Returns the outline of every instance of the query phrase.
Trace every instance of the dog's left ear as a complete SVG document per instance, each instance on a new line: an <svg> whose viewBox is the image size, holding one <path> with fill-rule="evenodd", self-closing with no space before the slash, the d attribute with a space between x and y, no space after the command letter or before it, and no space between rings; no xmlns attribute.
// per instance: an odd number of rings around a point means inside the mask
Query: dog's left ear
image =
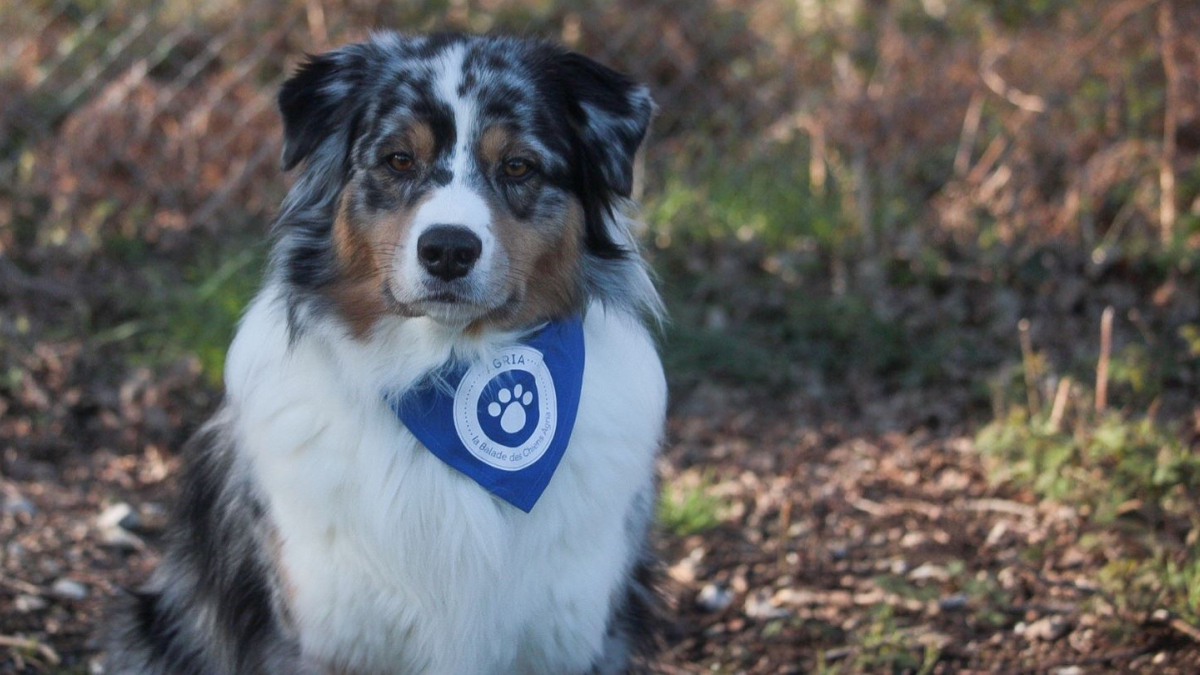
<svg viewBox="0 0 1200 675"><path fill-rule="evenodd" d="M647 132L655 107L647 87L616 71L577 53L565 52L556 61L557 73L571 100L571 118L591 159L599 164L604 179L610 189L623 197L629 197L632 191L634 158Z"/></svg>
<svg viewBox="0 0 1200 675"><path fill-rule="evenodd" d="M284 144L281 163L284 170L290 170L306 159L311 163L318 154L334 155L338 161L345 161L352 140L356 102L362 98L354 95L364 82L366 67L366 56L359 45L353 45L309 58L284 84L278 96L278 103L284 124Z"/></svg>

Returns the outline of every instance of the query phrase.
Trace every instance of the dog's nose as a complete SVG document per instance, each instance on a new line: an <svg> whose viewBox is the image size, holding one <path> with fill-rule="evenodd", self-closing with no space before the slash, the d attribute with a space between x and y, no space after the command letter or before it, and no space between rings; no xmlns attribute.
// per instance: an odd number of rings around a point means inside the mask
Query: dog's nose
<svg viewBox="0 0 1200 675"><path fill-rule="evenodd" d="M482 249L482 242L479 237L465 227L450 225L435 225L420 235L417 242L417 253L422 266L432 275L445 281L449 281L466 275L471 269L480 256Z"/></svg>

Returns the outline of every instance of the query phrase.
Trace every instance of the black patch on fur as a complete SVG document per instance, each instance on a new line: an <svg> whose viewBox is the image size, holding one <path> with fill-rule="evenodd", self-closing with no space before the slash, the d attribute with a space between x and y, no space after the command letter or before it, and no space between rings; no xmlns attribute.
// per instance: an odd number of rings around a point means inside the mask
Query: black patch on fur
<svg viewBox="0 0 1200 675"><path fill-rule="evenodd" d="M627 581L625 588L610 617L606 629L607 640L615 654L607 653L601 655L593 665L591 671L593 675L613 672L614 666L623 666L629 674L638 661L643 661L653 653L657 645L660 610L659 598L655 589L658 578L657 566L648 556L637 561Z"/></svg>
<svg viewBox="0 0 1200 675"><path fill-rule="evenodd" d="M424 40L419 43L418 47L414 50L413 55L420 58L427 59L437 55L442 52L451 45L465 41L468 39L465 34L456 32L446 31L428 34Z"/></svg>
<svg viewBox="0 0 1200 675"><path fill-rule="evenodd" d="M356 110L366 61L358 50L348 48L328 54L309 57L283 85L278 96L278 104L284 124L284 147L282 155L282 168L289 171L314 153L320 145L335 137L335 130L359 114ZM345 149L348 154L351 135Z"/></svg>
<svg viewBox="0 0 1200 675"><path fill-rule="evenodd" d="M145 647L148 660L170 668L172 672L189 673L205 673L201 657L197 650L189 648L186 640L181 640L179 634L179 624L167 613L162 596L158 593L148 592L134 592L132 596L133 602L133 620Z"/></svg>
<svg viewBox="0 0 1200 675"><path fill-rule="evenodd" d="M656 564L648 560L640 560L635 566L625 592L623 603L618 609L613 622L632 639L635 653L644 653L651 649L654 643L659 610L655 588L657 583ZM609 630L613 631L616 626L610 625Z"/></svg>
<svg viewBox="0 0 1200 675"><path fill-rule="evenodd" d="M328 239L333 224L323 218L307 223L306 237L297 240L291 249L290 254L286 261L286 279L293 288L305 290L318 290L336 281L334 258Z"/></svg>
<svg viewBox="0 0 1200 675"><path fill-rule="evenodd" d="M238 483L232 471L233 450L224 429L216 423L205 426L185 447L185 470L164 558L148 588L126 597L109 634L109 673L215 675L227 673L273 675L281 665L281 660L299 649L286 636L271 589L280 586L274 572L263 558L267 543L263 541L265 511L248 485Z"/></svg>
<svg viewBox="0 0 1200 675"><path fill-rule="evenodd" d="M604 216L612 210L616 197L630 197L632 190L634 157L646 134L653 110L649 96L630 78L579 54L557 50L546 69L550 88L560 90L570 128L571 146L572 188L582 201L585 217L585 242L589 251L600 258L613 259L625 257L629 252L612 240L604 224Z"/></svg>
<svg viewBox="0 0 1200 675"><path fill-rule="evenodd" d="M484 116L491 118L507 118L512 117L515 113L515 109L510 101L494 100L486 103L483 109Z"/></svg>
<svg viewBox="0 0 1200 675"><path fill-rule="evenodd" d="M439 167L435 167L430 171L429 180L435 185L441 187L449 185L453 179L453 173L448 169Z"/></svg>
<svg viewBox="0 0 1200 675"><path fill-rule="evenodd" d="M568 90L573 103L570 108L571 118L585 145L589 146L590 158L598 161L610 189L623 197L630 197L632 189L634 157L646 134L653 110L653 105L645 91L635 82L626 76L582 55L568 52L559 56L554 65L561 81Z"/></svg>
<svg viewBox="0 0 1200 675"><path fill-rule="evenodd" d="M434 155L440 157L454 147L457 141L457 134L453 110L445 102L430 98L422 98L414 104L412 111L415 117L427 123L430 127L433 134L435 146Z"/></svg>
<svg viewBox="0 0 1200 675"><path fill-rule="evenodd" d="M464 97L475 88L477 82L477 78L475 73L471 66L464 62L464 73L463 78L459 85L456 92L459 97Z"/></svg>
<svg viewBox="0 0 1200 675"><path fill-rule="evenodd" d="M590 187L601 183L603 178L596 162L594 150L579 140L573 146L573 154L580 159L572 163L572 177L573 190L580 200L585 216L585 244L589 252L603 259L617 259L625 257L629 252L612 239L605 224L605 215L613 209L613 203L610 192L597 190Z"/></svg>

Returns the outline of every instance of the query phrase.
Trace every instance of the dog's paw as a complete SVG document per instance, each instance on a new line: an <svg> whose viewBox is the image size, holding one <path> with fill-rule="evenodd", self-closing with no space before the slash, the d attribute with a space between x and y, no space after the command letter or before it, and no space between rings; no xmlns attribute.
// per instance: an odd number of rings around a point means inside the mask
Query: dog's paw
<svg viewBox="0 0 1200 675"><path fill-rule="evenodd" d="M487 409L489 415L493 417L500 417L500 426L507 433L512 434L521 431L526 425L528 417L525 408L532 404L533 398L533 393L524 389L521 384L517 384L512 389L504 388L500 389L497 394L497 400L490 403Z"/></svg>

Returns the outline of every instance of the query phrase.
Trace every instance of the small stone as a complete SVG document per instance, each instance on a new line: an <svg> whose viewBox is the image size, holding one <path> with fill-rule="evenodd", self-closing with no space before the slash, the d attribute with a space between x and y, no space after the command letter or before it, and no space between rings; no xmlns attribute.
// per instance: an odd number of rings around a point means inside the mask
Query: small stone
<svg viewBox="0 0 1200 675"><path fill-rule="evenodd" d="M1026 625L1020 634L1026 639L1032 641L1053 642L1063 637L1070 630L1070 624L1060 617L1045 617Z"/></svg>
<svg viewBox="0 0 1200 675"><path fill-rule="evenodd" d="M145 546L144 542L130 531L140 527L141 520L137 512L129 505L125 503L117 503L106 508L97 518L96 522L102 543L107 546L123 550L143 550Z"/></svg>
<svg viewBox="0 0 1200 675"><path fill-rule="evenodd" d="M704 547L696 547L687 556L668 568L668 573L672 578L681 583L690 583L696 580L699 564L703 559L705 552Z"/></svg>
<svg viewBox="0 0 1200 675"><path fill-rule="evenodd" d="M70 600L80 600L85 599L88 595L88 588L83 584L77 581L64 577L56 581L51 588L51 593L57 597Z"/></svg>
<svg viewBox="0 0 1200 675"><path fill-rule="evenodd" d="M915 581L926 581L930 580L941 581L949 580L950 576L948 570L944 567L929 563L925 563L908 573L908 579Z"/></svg>
<svg viewBox="0 0 1200 675"><path fill-rule="evenodd" d="M769 589L763 588L749 595L744 603L744 612L749 618L767 620L784 618L789 615L789 611L775 605Z"/></svg>
<svg viewBox="0 0 1200 675"><path fill-rule="evenodd" d="M776 592L773 598L773 602L776 606L781 605L814 606L820 604L820 597L815 593L811 591L803 589L798 589L784 588Z"/></svg>
<svg viewBox="0 0 1200 675"><path fill-rule="evenodd" d="M125 551L141 551L145 549L145 544L143 540L137 536L120 528L110 528L112 529L101 530L100 535L101 543L105 546L118 550Z"/></svg>
<svg viewBox="0 0 1200 675"><path fill-rule="evenodd" d="M17 596L14 601L14 608L21 612L28 612L37 611L45 608L48 603L42 598L38 596L22 594Z"/></svg>
<svg viewBox="0 0 1200 675"><path fill-rule="evenodd" d="M31 516L37 513L36 506L22 495L16 488L9 485L4 485L0 487L0 509L4 514L16 516L22 514Z"/></svg>
<svg viewBox="0 0 1200 675"><path fill-rule="evenodd" d="M1083 675L1085 671L1080 666L1072 665L1073 666L1061 667L1051 671L1052 675Z"/></svg>
<svg viewBox="0 0 1200 675"><path fill-rule="evenodd" d="M710 612L719 612L729 607L733 600L733 593L727 588L710 582L703 587L697 597L696 603L703 611Z"/></svg>
<svg viewBox="0 0 1200 675"><path fill-rule="evenodd" d="M826 662L830 663L842 660L853 654L853 648L845 647L828 650L824 653L824 658Z"/></svg>
<svg viewBox="0 0 1200 675"><path fill-rule="evenodd" d="M943 611L958 611L966 608L968 602L967 597L960 593L947 596L939 599L938 604L939 608Z"/></svg>
<svg viewBox="0 0 1200 675"><path fill-rule="evenodd" d="M15 542L9 542L4 548L4 554L10 562L15 563L23 561L26 556L27 550L21 543L13 541Z"/></svg>
<svg viewBox="0 0 1200 675"><path fill-rule="evenodd" d="M139 519L135 510L127 503L121 502L108 506L97 518L97 526L101 529L109 529L119 527L127 529L132 529L136 527Z"/></svg>

